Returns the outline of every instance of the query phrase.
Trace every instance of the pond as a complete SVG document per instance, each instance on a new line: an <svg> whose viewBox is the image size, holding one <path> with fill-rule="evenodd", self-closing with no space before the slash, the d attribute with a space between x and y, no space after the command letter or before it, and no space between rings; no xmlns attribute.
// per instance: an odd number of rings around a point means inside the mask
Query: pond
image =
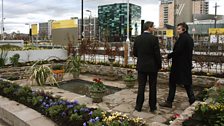
<svg viewBox="0 0 224 126"><path fill-rule="evenodd" d="M59 88L75 93L88 96L89 97L90 97L89 86L90 86L92 82L87 81L78 79L75 80L65 81L58 84L60 85ZM117 92L121 90L121 88L113 87L109 86L105 86L107 87L107 89L105 93L104 96L111 94L115 94L113 93Z"/></svg>

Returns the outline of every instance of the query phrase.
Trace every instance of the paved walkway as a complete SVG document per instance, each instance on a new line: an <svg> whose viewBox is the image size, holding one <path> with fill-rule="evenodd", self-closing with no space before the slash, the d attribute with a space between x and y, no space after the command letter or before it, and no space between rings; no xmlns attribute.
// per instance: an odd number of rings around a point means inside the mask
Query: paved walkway
<svg viewBox="0 0 224 126"><path fill-rule="evenodd" d="M10 126L2 120L0 118L0 126Z"/></svg>
<svg viewBox="0 0 224 126"><path fill-rule="evenodd" d="M146 122L149 126L152 122L159 122L163 123L164 122L168 119L175 114L179 114L183 112L189 105L187 95L183 87L177 87L176 97L175 98L172 109L159 107L159 105L157 105L157 109L158 109L156 113L151 113L149 110L148 100L149 90L148 85L146 88L145 97L145 101L143 107L142 112L138 112L134 110L137 93L137 83L134 88L130 89L126 89L124 84L123 81L108 81L103 79L105 77L94 75L82 75L81 74L80 79L91 81L92 81L93 78L98 77L102 78L104 83L104 84L116 87L123 88L122 90L113 94L106 96L103 97L103 102L99 103L92 103L92 99L88 97L60 89L56 87L45 87L45 90L53 92L54 95L58 95L70 100L78 100L80 104L85 104L89 107L99 107L104 110L114 112L118 112L116 111L123 113L132 117L138 117L143 118ZM157 99L158 103L163 101L166 99L168 92L168 84L167 80L158 79L157 94ZM63 80L68 80L72 78L73 77L69 75L65 75ZM27 80L20 80L16 82L22 84L28 83ZM40 87L32 87L37 89ZM195 94L199 93L195 90Z"/></svg>

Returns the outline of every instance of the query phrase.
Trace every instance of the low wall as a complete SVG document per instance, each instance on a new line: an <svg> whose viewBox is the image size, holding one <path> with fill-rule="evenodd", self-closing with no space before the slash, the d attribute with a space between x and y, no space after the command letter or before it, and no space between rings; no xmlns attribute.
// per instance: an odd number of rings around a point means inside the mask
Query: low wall
<svg viewBox="0 0 224 126"><path fill-rule="evenodd" d="M10 64L10 57L11 57L15 54L19 54L20 56L19 62L27 62L32 61L45 60L49 59L47 60L55 59L62 60L66 60L67 58L67 50L61 49L49 49L47 50L34 50L18 51L9 51L7 54L6 61L7 59L6 64Z"/></svg>

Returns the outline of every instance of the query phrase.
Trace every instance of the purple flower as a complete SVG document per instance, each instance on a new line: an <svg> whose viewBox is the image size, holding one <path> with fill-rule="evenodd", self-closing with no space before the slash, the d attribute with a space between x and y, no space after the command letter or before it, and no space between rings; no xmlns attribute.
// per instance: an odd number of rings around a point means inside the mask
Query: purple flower
<svg viewBox="0 0 224 126"><path fill-rule="evenodd" d="M49 105L47 104L46 103L45 108L49 108Z"/></svg>
<svg viewBox="0 0 224 126"><path fill-rule="evenodd" d="M72 105L67 105L67 108L72 108L74 106Z"/></svg>
<svg viewBox="0 0 224 126"><path fill-rule="evenodd" d="M85 123L84 121L83 126L87 126L86 121Z"/></svg>
<svg viewBox="0 0 224 126"><path fill-rule="evenodd" d="M99 119L101 118L97 117L96 116L95 121L99 121Z"/></svg>
<svg viewBox="0 0 224 126"><path fill-rule="evenodd" d="M66 114L67 113L63 112L61 114L62 117L66 116Z"/></svg>
<svg viewBox="0 0 224 126"><path fill-rule="evenodd" d="M89 115L92 115L92 111L91 112L90 110Z"/></svg>
<svg viewBox="0 0 224 126"><path fill-rule="evenodd" d="M87 112L89 112L89 109L87 108L81 108L80 111Z"/></svg>
<svg viewBox="0 0 224 126"><path fill-rule="evenodd" d="M75 113L79 111L75 109L74 112Z"/></svg>
<svg viewBox="0 0 224 126"><path fill-rule="evenodd" d="M46 102L43 102L42 105L45 106L46 104Z"/></svg>
<svg viewBox="0 0 224 126"><path fill-rule="evenodd" d="M77 99L76 101L75 99L72 103L75 105L79 104L78 103Z"/></svg>
<svg viewBox="0 0 224 126"><path fill-rule="evenodd" d="M89 122L94 123L95 121L95 120L91 118L89 121Z"/></svg>

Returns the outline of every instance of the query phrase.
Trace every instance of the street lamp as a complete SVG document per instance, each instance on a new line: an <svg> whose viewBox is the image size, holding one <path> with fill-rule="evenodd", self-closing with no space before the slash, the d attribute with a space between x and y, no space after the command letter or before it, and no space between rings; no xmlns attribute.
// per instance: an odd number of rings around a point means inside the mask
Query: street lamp
<svg viewBox="0 0 224 126"><path fill-rule="evenodd" d="M130 42L129 35L129 17L130 19L129 14L129 0L127 0L127 37L126 42L129 43Z"/></svg>
<svg viewBox="0 0 224 126"><path fill-rule="evenodd" d="M91 18L92 12L89 10L87 10L85 11L90 13L89 18L89 40L91 40Z"/></svg>
<svg viewBox="0 0 224 126"><path fill-rule="evenodd" d="M84 36L83 27L83 0L81 0L81 39L82 41Z"/></svg>
<svg viewBox="0 0 224 126"><path fill-rule="evenodd" d="M2 40L4 40L4 18L5 20L4 15L3 10L4 12L3 5L3 0L2 1L2 23L1 28Z"/></svg>
<svg viewBox="0 0 224 126"><path fill-rule="evenodd" d="M130 45L129 32L129 18L130 20L129 11L129 0L127 0L127 37L126 41L128 48L127 47L128 57L130 56ZM128 58L127 59L128 61Z"/></svg>

